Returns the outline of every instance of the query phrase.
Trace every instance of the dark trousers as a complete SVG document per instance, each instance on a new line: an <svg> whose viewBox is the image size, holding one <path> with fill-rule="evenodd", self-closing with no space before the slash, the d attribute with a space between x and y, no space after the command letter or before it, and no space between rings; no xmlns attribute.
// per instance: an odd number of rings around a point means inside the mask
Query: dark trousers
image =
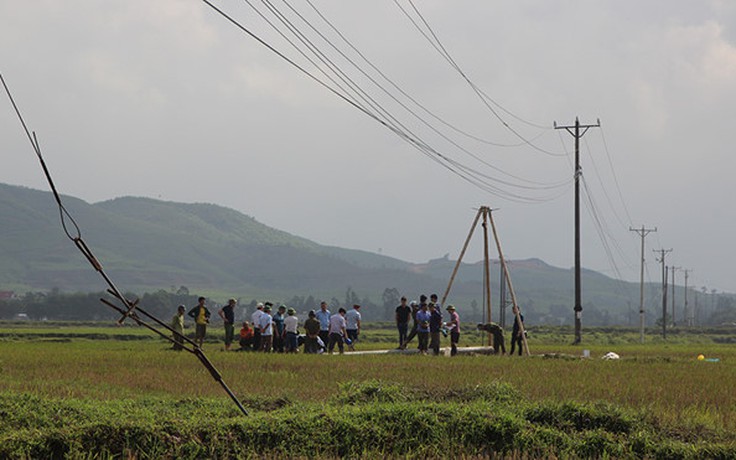
<svg viewBox="0 0 736 460"><path fill-rule="evenodd" d="M277 332L273 337L273 351L283 353L284 351L284 338L281 334Z"/></svg>
<svg viewBox="0 0 736 460"><path fill-rule="evenodd" d="M319 349L318 341L317 340L317 336L311 337L307 336L305 337L304 348L304 352L307 353L313 354L318 353Z"/></svg>
<svg viewBox="0 0 736 460"><path fill-rule="evenodd" d="M272 351L273 341L273 336L271 335L262 335L261 338L261 351L266 352L270 352Z"/></svg>
<svg viewBox="0 0 736 460"><path fill-rule="evenodd" d="M458 330L457 332L457 326L450 331L451 347L451 356L455 356L457 353L457 345L459 342L460 334Z"/></svg>
<svg viewBox="0 0 736 460"><path fill-rule="evenodd" d="M505 343L504 337L502 332L499 331L493 334L493 345L495 354L499 354L500 350L502 354L506 354Z"/></svg>
<svg viewBox="0 0 736 460"><path fill-rule="evenodd" d="M429 336L429 332L417 332L418 342L419 342L418 349L421 351L426 352L428 349Z"/></svg>
<svg viewBox="0 0 736 460"><path fill-rule="evenodd" d="M240 338L239 340L239 344L241 348L243 351L252 349L253 341L253 337L249 337L251 338Z"/></svg>
<svg viewBox="0 0 736 460"><path fill-rule="evenodd" d="M522 355L523 343L522 336L517 333L512 335L511 344L510 354L513 355L515 349L515 345L518 344L518 355L520 356Z"/></svg>
<svg viewBox="0 0 736 460"><path fill-rule="evenodd" d="M326 330L320 330L319 334L318 334L320 338L321 338L324 345L327 346L329 342L329 332Z"/></svg>
<svg viewBox="0 0 736 460"><path fill-rule="evenodd" d="M225 325L224 323L225 335L225 345L229 347L232 344L234 336L234 325L231 323L226 323Z"/></svg>
<svg viewBox="0 0 736 460"><path fill-rule="evenodd" d="M286 334L285 347L287 352L296 352L298 348L298 335L293 332L287 332Z"/></svg>
<svg viewBox="0 0 736 460"><path fill-rule="evenodd" d="M329 339L328 352L331 353L333 352L334 346L337 342L339 350L340 354L344 353L344 345L343 336L338 333L329 333Z"/></svg>
<svg viewBox="0 0 736 460"><path fill-rule="evenodd" d="M433 351L434 356L435 355L439 355L440 347L440 331L436 331L432 332L431 330L430 335L430 342L429 349L430 347Z"/></svg>
<svg viewBox="0 0 736 460"><path fill-rule="evenodd" d="M252 343L253 345L253 349L257 351L260 351L261 347L261 332L259 328L255 328L254 330L254 334Z"/></svg>
<svg viewBox="0 0 736 460"><path fill-rule="evenodd" d="M173 334L173 338L174 342L172 348L177 351L181 351L183 348L183 338L180 332L174 332Z"/></svg>
<svg viewBox="0 0 736 460"><path fill-rule="evenodd" d="M397 327L399 334L399 346L401 347L407 342L408 323L403 323L399 322L398 324L397 322Z"/></svg>

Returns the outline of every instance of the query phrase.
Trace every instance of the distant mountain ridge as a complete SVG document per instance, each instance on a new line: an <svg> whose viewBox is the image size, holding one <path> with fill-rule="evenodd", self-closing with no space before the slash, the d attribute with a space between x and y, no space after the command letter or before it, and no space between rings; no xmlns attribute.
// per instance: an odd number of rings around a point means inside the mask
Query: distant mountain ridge
<svg viewBox="0 0 736 460"><path fill-rule="evenodd" d="M123 197L93 204L65 195L64 204L79 223L86 241L118 284L132 290L153 290L183 285L198 289L210 289L257 296L268 292L343 298L348 287L380 304L383 289L394 287L409 295L443 291L455 262L446 257L416 264L369 252L322 245L260 223L254 218L216 204L167 202L148 198ZM61 231L58 212L51 193L0 183L0 289L49 289L57 287L65 291L95 291L104 288L98 276ZM561 317L569 316L572 297L572 270L550 266L538 259L511 262L510 268L517 293L528 309L538 309L541 316L557 308ZM584 274L584 300L620 316L626 301L635 298L633 286L587 270ZM462 264L452 295L453 299L469 303L472 298L479 303L482 297L480 264ZM493 296L497 291L497 275L493 275Z"/></svg>

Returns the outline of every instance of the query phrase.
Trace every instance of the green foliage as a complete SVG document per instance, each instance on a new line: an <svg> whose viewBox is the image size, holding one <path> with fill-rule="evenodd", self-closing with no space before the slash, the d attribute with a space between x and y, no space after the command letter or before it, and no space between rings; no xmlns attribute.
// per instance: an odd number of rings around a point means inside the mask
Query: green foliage
<svg viewBox="0 0 736 460"><path fill-rule="evenodd" d="M208 399L147 398L140 400L93 401L48 399L22 394L0 393L0 457L58 458L84 456L87 451L114 457L238 458L259 456L312 457L433 457L451 455L481 456L505 454L591 458L732 458L736 453L732 435L724 442L715 437L706 437L693 444L670 438L641 416L610 406L579 405L571 402L555 405L517 401L489 404L483 393L465 403L428 401L423 395L403 392L394 382L349 382L341 388L346 396L362 395L346 404L340 397L329 403L293 403L281 408L267 407L253 409L250 416L242 418L227 401ZM608 414L612 411L618 421L612 423ZM474 391L466 389L463 393L470 396ZM580 416L591 422L579 423Z"/></svg>

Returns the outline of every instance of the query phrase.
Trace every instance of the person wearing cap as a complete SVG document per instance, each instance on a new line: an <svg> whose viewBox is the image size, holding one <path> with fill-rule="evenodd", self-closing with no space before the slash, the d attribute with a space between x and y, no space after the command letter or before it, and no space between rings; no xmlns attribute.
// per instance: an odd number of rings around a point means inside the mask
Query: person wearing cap
<svg viewBox="0 0 736 460"><path fill-rule="evenodd" d="M316 314L314 310L311 310L308 315L308 319L304 322L305 333L306 335L304 345L304 353L318 353L319 348L318 341L320 329L320 322L316 318Z"/></svg>
<svg viewBox="0 0 736 460"><path fill-rule="evenodd" d="M498 355L500 350L502 355L506 355L505 342L503 330L498 324L491 322L483 324L484 323L477 323L477 329L480 331L484 331L492 334L493 342L494 354Z"/></svg>
<svg viewBox="0 0 736 460"><path fill-rule="evenodd" d="M459 343L460 333L459 327L460 321L458 313L453 305L448 305L447 310L450 316L447 326L450 332L451 352L451 356L455 356L457 353L457 344Z"/></svg>
<svg viewBox="0 0 736 460"><path fill-rule="evenodd" d="M353 352L355 343L358 339L360 333L361 323L361 315L360 311L361 306L355 303L352 310L348 311L345 316L347 338L350 339L348 347Z"/></svg>
<svg viewBox="0 0 736 460"><path fill-rule="evenodd" d="M440 306L436 301L436 295L432 296L433 301L431 301L429 305L430 315L430 343L429 348L431 348L435 356L440 354L440 336L443 323L443 319Z"/></svg>
<svg viewBox="0 0 736 460"><path fill-rule="evenodd" d="M253 340L252 344L255 351L260 351L261 345L260 317L263 314L264 304L260 302L256 306L256 310L252 313L251 318L251 324L254 333Z"/></svg>
<svg viewBox="0 0 736 460"><path fill-rule="evenodd" d="M183 348L183 339L184 321L185 305L179 305L177 309L177 313L173 317L170 326L173 331L173 344L172 349L176 351L181 351Z"/></svg>
<svg viewBox="0 0 736 460"><path fill-rule="evenodd" d="M296 353L298 350L298 319L294 308L289 308L287 311L287 315L283 322L284 323L285 339L285 351L288 353Z"/></svg>
<svg viewBox="0 0 736 460"><path fill-rule="evenodd" d="M273 320L271 314L271 305L266 303L259 321L259 326L261 333L261 346L260 350L264 352L269 352L272 350L273 342Z"/></svg>
<svg viewBox="0 0 736 460"><path fill-rule="evenodd" d="M421 310L426 303L427 297L422 294L419 299L419 303L413 301L409 304L412 308L413 327L410 331L404 344L404 348L418 333L418 322L416 318L417 312Z"/></svg>
<svg viewBox="0 0 736 460"><path fill-rule="evenodd" d="M331 313L328 309L327 301L322 301L320 305L320 309L316 313L316 318L320 323L320 330L319 335L325 345L329 340L329 333Z"/></svg>
<svg viewBox="0 0 736 460"><path fill-rule="evenodd" d="M409 319L412 314L412 308L407 303L407 298L402 295L400 305L396 307L395 316L396 323L399 334L399 349L404 349L407 336Z"/></svg>
<svg viewBox="0 0 736 460"><path fill-rule="evenodd" d="M283 353L284 351L285 338L286 334L285 335L284 321L286 317L286 306L282 304L278 307L277 313L273 315L274 330L273 333L273 351Z"/></svg>
<svg viewBox="0 0 736 460"><path fill-rule="evenodd" d="M333 315L330 319L329 330L329 336L328 353L332 354L335 344L337 344L339 349L340 354L344 354L344 340L346 336L346 325L345 316L347 312L344 308L340 308L337 315Z"/></svg>
<svg viewBox="0 0 736 460"><path fill-rule="evenodd" d="M229 351L234 337L234 320L235 318L234 309L237 302L234 298L231 298L226 305L221 308L218 312L218 314L222 319L224 324L225 334L225 351Z"/></svg>
<svg viewBox="0 0 736 460"><path fill-rule="evenodd" d="M206 334L206 330L210 317L210 313L206 306L206 297L198 297L198 305L194 307L188 312L188 316L194 318L195 322L195 340L198 344L199 348L201 348Z"/></svg>
<svg viewBox="0 0 736 460"><path fill-rule="evenodd" d="M427 354L429 338L430 328L429 330L431 315L428 309L428 304L422 303L420 310L416 313L417 333L416 333L418 340L418 348L421 354Z"/></svg>

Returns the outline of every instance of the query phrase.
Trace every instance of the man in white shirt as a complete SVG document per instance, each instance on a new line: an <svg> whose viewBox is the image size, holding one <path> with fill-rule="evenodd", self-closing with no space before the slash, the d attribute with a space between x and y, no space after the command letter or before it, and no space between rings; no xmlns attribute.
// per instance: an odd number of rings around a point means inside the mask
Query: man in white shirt
<svg viewBox="0 0 736 460"><path fill-rule="evenodd" d="M260 318L263 313L264 304L259 302L256 306L256 309L253 313L251 317L251 325L254 331L253 340L253 350L260 351L261 341L260 322Z"/></svg>
<svg viewBox="0 0 736 460"><path fill-rule="evenodd" d="M329 340L328 351L331 355L335 345L337 342L340 354L344 353L344 338L346 335L346 328L345 330L346 323L345 319L346 311L344 308L340 308L338 314L331 317L329 323Z"/></svg>
<svg viewBox="0 0 736 460"><path fill-rule="evenodd" d="M261 333L261 351L266 352L270 352L272 348L273 342L273 320L270 314L271 308L267 303L264 307L263 312L259 320L259 326Z"/></svg>
<svg viewBox="0 0 736 460"><path fill-rule="evenodd" d="M285 341L285 351L288 353L296 353L298 350L298 335L297 331L298 325L298 319L294 308L289 308L287 312L288 316L284 319Z"/></svg>
<svg viewBox="0 0 736 460"><path fill-rule="evenodd" d="M352 351L354 350L354 344L358 339L360 331L361 324L361 320L360 305L355 304L352 310L348 311L345 316L346 324L346 329L347 337L349 340L348 344L348 348Z"/></svg>

